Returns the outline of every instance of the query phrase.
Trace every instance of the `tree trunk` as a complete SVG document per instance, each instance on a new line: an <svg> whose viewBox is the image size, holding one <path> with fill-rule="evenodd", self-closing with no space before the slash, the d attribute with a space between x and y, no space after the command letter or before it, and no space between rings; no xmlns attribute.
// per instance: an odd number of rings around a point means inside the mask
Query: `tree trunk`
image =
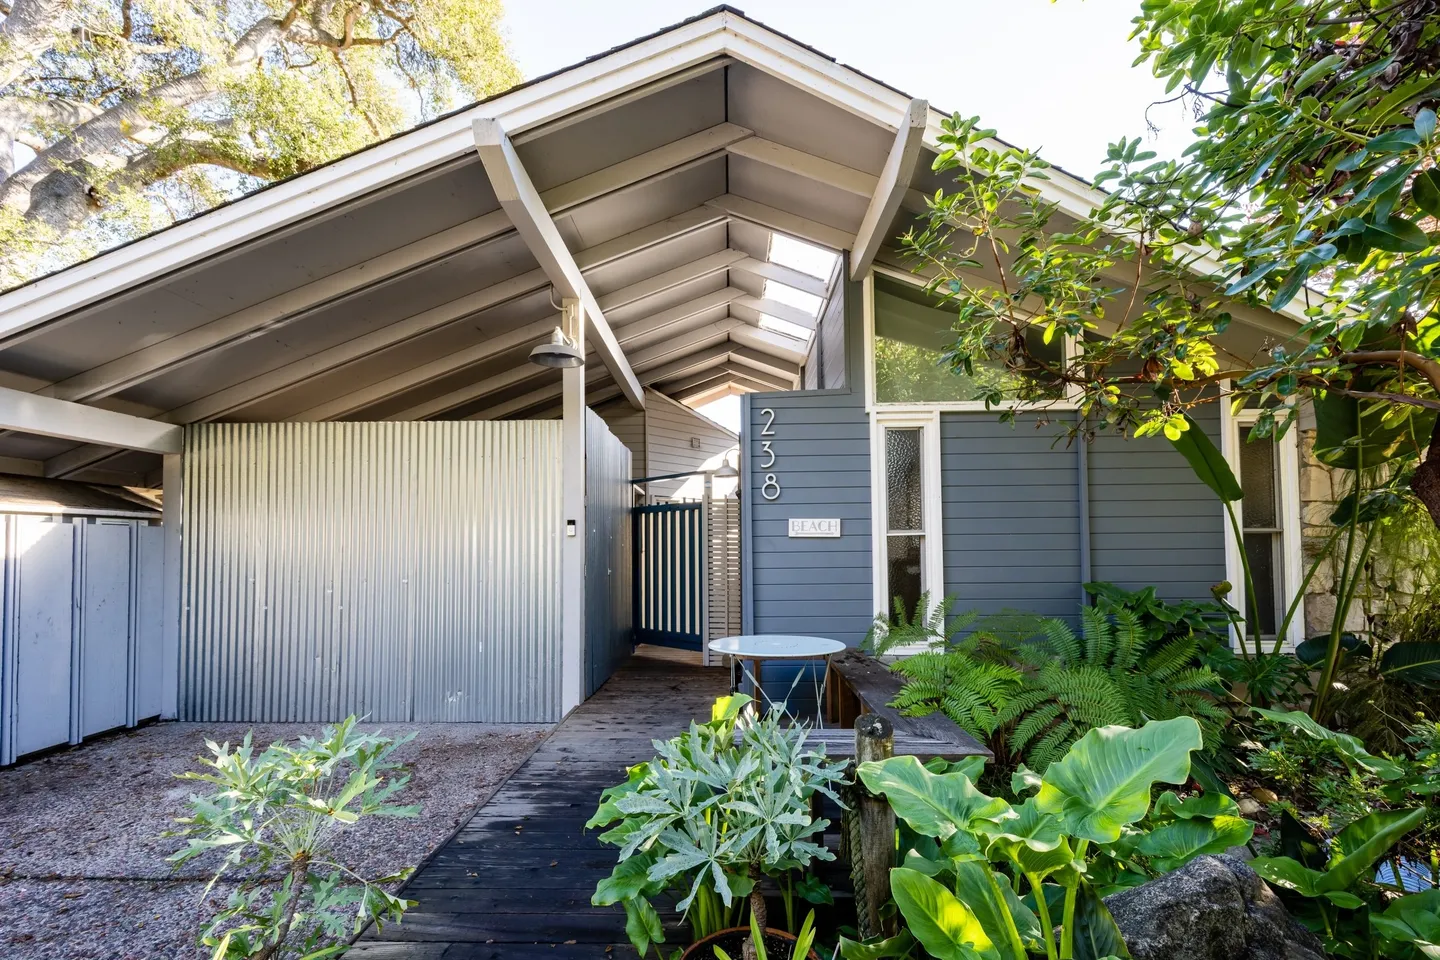
<svg viewBox="0 0 1440 960"><path fill-rule="evenodd" d="M1427 509L1435 525L1440 528L1440 417L1437 417L1430 441L1429 448L1424 460L1416 469L1410 482L1411 489Z"/></svg>
<svg viewBox="0 0 1440 960"><path fill-rule="evenodd" d="M72 19L65 15L71 0L15 0L8 15L0 25L0 89L6 88L15 81L70 28Z"/></svg>
<svg viewBox="0 0 1440 960"><path fill-rule="evenodd" d="M768 910L761 886L763 874L758 865L752 865L750 869L750 876L754 884L749 897L750 908L755 921L755 925L763 939L768 923ZM743 960L758 960L758 952L753 937L744 940L743 955Z"/></svg>

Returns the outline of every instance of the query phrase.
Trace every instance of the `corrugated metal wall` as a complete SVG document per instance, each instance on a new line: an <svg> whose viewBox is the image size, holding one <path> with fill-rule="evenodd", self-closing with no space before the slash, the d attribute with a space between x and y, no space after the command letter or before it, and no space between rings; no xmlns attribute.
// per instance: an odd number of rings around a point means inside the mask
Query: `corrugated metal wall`
<svg viewBox="0 0 1440 960"><path fill-rule="evenodd" d="M3 620L0 624L0 764L13 762L18 756L66 743L78 743L85 737L160 715L162 708L161 674L163 529L140 520L71 518L7 514L3 516L4 551Z"/></svg>
<svg viewBox="0 0 1440 960"><path fill-rule="evenodd" d="M358 714L375 721L549 722L559 717L560 635L561 425L557 421L207 424L187 428L184 462L182 619L180 712L182 719L323 722Z"/></svg>
<svg viewBox="0 0 1440 960"><path fill-rule="evenodd" d="M607 429L604 419L587 409L586 436L587 501L586 506L586 696L593 694L631 652L632 558L630 509L632 502L632 456L627 446Z"/></svg>

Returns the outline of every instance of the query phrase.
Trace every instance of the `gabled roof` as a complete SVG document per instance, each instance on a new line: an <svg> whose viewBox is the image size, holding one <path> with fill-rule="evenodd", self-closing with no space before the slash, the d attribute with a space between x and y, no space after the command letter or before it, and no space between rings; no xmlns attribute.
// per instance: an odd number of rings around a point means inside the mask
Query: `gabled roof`
<svg viewBox="0 0 1440 960"><path fill-rule="evenodd" d="M595 401L623 393L639 403L641 386L683 396L795 386L810 345L770 318L806 323L769 294L781 287L827 299L836 279L807 276L770 260L772 235L782 234L837 251L854 251L858 270L918 212L941 181L929 172L943 114L724 6L381 142L0 296L0 387L159 421L480 418L544 414L558 401L558 378L523 359L556 322L557 297L588 295L601 359L586 368ZM59 437L17 433L0 436L0 458L22 458L25 471L55 477L130 479L156 470L156 455L76 442L83 429ZM1066 212L1081 216L1102 198L1091 186L1062 172L1038 186Z"/></svg>

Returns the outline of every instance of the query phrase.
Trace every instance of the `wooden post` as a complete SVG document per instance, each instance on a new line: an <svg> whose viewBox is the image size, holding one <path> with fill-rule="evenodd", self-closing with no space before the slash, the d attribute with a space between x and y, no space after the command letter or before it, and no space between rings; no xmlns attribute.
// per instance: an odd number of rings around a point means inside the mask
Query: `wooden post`
<svg viewBox="0 0 1440 960"><path fill-rule="evenodd" d="M882 919L881 910L890 899L890 870L895 865L896 823L893 811L886 800L869 795L862 785L857 785L855 816L859 842L852 845L852 877L855 886L857 919L862 939L879 935L892 936L896 932L894 916ZM892 724L886 718L866 713L855 720L856 763L886 760L894 754L894 736Z"/></svg>

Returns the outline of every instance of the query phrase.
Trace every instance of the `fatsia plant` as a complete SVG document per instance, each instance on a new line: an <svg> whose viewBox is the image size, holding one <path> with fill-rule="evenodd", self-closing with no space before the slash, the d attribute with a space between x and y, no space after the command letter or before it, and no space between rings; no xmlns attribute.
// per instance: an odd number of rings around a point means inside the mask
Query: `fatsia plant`
<svg viewBox="0 0 1440 960"><path fill-rule="evenodd" d="M1249 828L1222 799L1164 797L1157 825L1146 828L1155 783L1183 784L1189 776L1191 754L1202 746L1201 730L1193 717L1148 722L1141 728L1108 727L1091 730L1041 776L1024 769L1015 775L1015 789L1026 798L1015 804L983 794L974 784L979 764L970 762L936 773L911 756L861 764L856 774L870 792L886 797L913 843L891 875L893 895L905 928L898 936L876 944L841 940L841 953L850 960L905 956L917 944L938 960L1021 960L1039 953L1051 960L1095 960L1129 953L1103 902L1091 868L1102 855L1126 857L1148 842L1151 855L1169 866L1249 840Z"/></svg>
<svg viewBox="0 0 1440 960"><path fill-rule="evenodd" d="M609 827L600 839L619 848L619 861L612 874L598 885L591 902L599 906L621 903L627 914L627 935L642 956L665 938L652 899L668 889L680 894L678 909L688 917L697 940L736 924L746 902L762 930L767 924L767 908L757 884L768 874L780 883L789 924L793 929L795 895L821 902L827 892L806 873L813 861L834 859L815 839L829 823L811 816L811 800L817 792L841 803L835 789L844 777L843 766L826 760L823 747L810 748L804 726L783 726L779 715L756 718L742 710L751 698L740 695L717 700L708 724L693 723L687 733L667 741L655 741L656 759L630 769L626 782L606 789L588 827Z"/></svg>
<svg viewBox="0 0 1440 960"><path fill-rule="evenodd" d="M206 924L199 940L213 960L280 960L295 957L311 960L337 955L346 949L345 939L371 922L397 921L413 902L393 896L384 887L404 880L410 868L374 880L363 877L335 857L334 844L340 833L373 816L415 817L421 808L390 803L410 780L392 754L412 737L397 740L358 731L353 716L313 737L303 737L295 744L275 743L257 754L248 733L238 749L206 741L212 757L200 759L207 771L182 773L182 779L210 785L212 793L190 797L191 814L176 821L183 827L170 835L184 837L187 845L168 859L177 867L215 853L224 853L206 892L228 871L257 870L259 879L236 888L226 907Z"/></svg>

